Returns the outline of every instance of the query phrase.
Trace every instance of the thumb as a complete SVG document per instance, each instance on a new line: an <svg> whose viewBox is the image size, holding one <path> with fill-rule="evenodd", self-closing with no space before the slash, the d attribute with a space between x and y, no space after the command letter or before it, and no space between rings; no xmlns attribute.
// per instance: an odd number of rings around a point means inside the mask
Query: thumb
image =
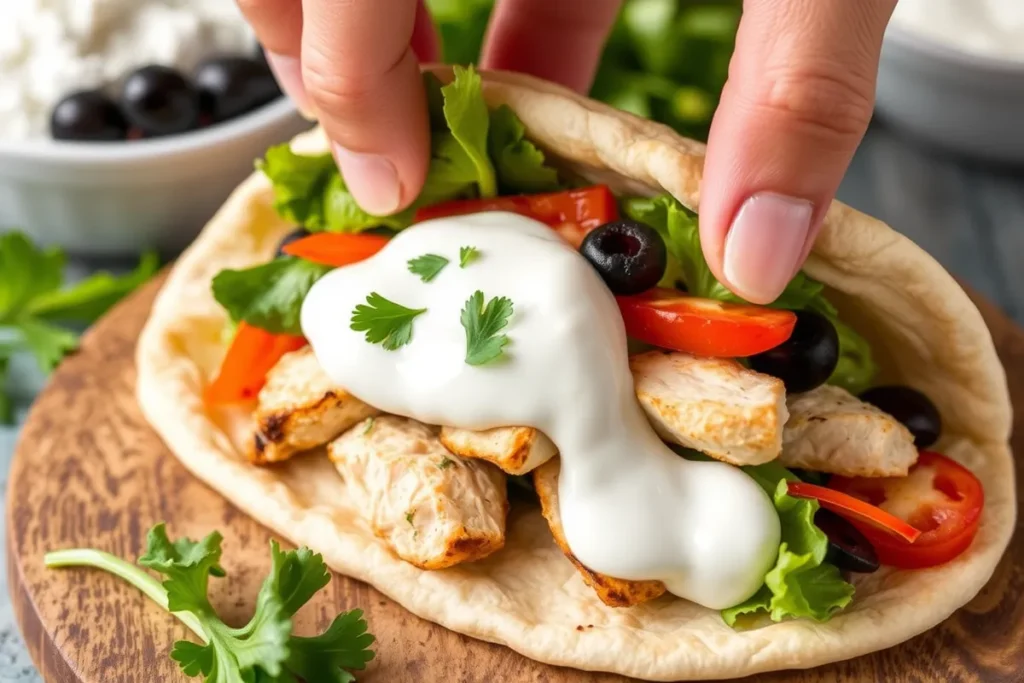
<svg viewBox="0 0 1024 683"><path fill-rule="evenodd" d="M332 144L332 150L350 191L363 209L374 215L389 215L411 204L424 184L429 160L429 134L426 100L417 59L411 45L417 30L427 16L414 0L375 0L366 3L347 0L302 0L303 18L301 64L304 89Z"/></svg>
<svg viewBox="0 0 1024 683"><path fill-rule="evenodd" d="M734 292L755 303L770 303L780 294L806 258L826 212L870 120L882 37L896 0L746 0L727 81L710 133L701 191L700 228L703 251L714 274Z"/></svg>

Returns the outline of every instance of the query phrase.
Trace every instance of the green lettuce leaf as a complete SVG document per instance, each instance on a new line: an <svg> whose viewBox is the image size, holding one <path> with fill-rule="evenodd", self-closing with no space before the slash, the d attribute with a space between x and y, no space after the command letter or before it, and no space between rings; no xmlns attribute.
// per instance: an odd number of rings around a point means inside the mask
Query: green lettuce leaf
<svg viewBox="0 0 1024 683"><path fill-rule="evenodd" d="M480 76L471 66L467 68L454 66L454 80L441 88L443 99L443 113L451 134L459 143L474 166L477 183L481 197L493 197L497 195L497 182L494 169L488 154L487 146L490 115L482 94L482 84Z"/></svg>
<svg viewBox="0 0 1024 683"><path fill-rule="evenodd" d="M504 105L491 112L488 150L497 172L499 188L503 194L554 192L560 188L557 172L552 168L546 166L543 153L532 143L525 138L525 127L512 110Z"/></svg>
<svg viewBox="0 0 1024 683"><path fill-rule="evenodd" d="M677 287L684 283L687 292L695 296L733 303L747 303L717 280L708 266L701 248L697 217L668 194L651 198L630 198L623 202L623 213L656 229L664 238L669 254L669 264L661 284L668 287ZM792 279L783 292L770 306L790 310L812 310L826 316L836 328L840 342L840 361L828 382L857 394L868 387L877 371L868 342L850 327L839 320L836 308L824 297L824 285L800 272Z"/></svg>
<svg viewBox="0 0 1024 683"><path fill-rule="evenodd" d="M272 184L274 196L273 206L281 217L311 231L321 231L327 228L324 204L331 178L338 175L336 164L330 154L312 155L294 154L288 142L269 148L264 159L257 162L257 168L265 174Z"/></svg>
<svg viewBox="0 0 1024 683"><path fill-rule="evenodd" d="M293 257L281 257L267 263L241 270L222 270L212 281L213 296L235 322L241 321L276 334L301 335L300 315L302 302L315 282L329 271L330 267Z"/></svg>
<svg viewBox="0 0 1024 683"><path fill-rule="evenodd" d="M852 602L854 587L842 578L837 568L825 561L828 545L827 537L814 523L814 516L818 508L818 501L789 496L787 481L799 481L797 477L776 462L741 468L771 496L780 519L782 533L779 554L774 567L766 574L764 586L750 599L722 612L723 619L732 627L741 615L767 613L773 621L802 617L825 621Z"/></svg>
<svg viewBox="0 0 1024 683"><path fill-rule="evenodd" d="M312 232L359 232L382 227L397 231L408 227L414 219L415 209L461 198L496 196L499 186L503 193L538 192L559 189L557 171L545 165L543 153L525 138L525 128L508 107L489 112L483 97L480 77L475 70L456 67L454 80L444 87L432 73L424 76L431 122L431 158L425 185L412 207L394 215L377 216L364 211L355 201L330 154L310 155L296 154L287 143L272 147L257 165L272 183L275 209L282 217Z"/></svg>

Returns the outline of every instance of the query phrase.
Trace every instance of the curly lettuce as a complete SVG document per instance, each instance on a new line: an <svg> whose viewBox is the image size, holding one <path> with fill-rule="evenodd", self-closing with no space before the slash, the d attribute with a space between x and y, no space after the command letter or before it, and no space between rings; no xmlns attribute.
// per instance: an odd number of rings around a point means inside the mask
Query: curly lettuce
<svg viewBox="0 0 1024 683"><path fill-rule="evenodd" d="M287 143L272 147L257 165L272 183L275 208L282 217L312 232L359 232L380 226L401 231L413 222L415 209L455 199L557 190L561 187L557 172L546 164L543 153L525 138L525 127L508 106L489 110L483 97L481 77L473 68L454 67L454 80L445 86L432 74L424 75L431 125L431 158L425 185L411 208L392 215L380 216L367 213L355 201L330 154L304 155L293 152Z"/></svg>
<svg viewBox="0 0 1024 683"><path fill-rule="evenodd" d="M745 602L722 611L722 616L728 625L735 626L740 615L766 614L775 622L790 618L808 618L825 622L834 614L849 605L853 598L854 587L842 578L838 569L825 561L828 548L828 537L813 523L818 507L818 501L789 496L787 482L799 480L794 474L775 462L741 468L758 483L772 499L779 516L782 534L779 552L775 565L765 576L765 583L757 593Z"/></svg>

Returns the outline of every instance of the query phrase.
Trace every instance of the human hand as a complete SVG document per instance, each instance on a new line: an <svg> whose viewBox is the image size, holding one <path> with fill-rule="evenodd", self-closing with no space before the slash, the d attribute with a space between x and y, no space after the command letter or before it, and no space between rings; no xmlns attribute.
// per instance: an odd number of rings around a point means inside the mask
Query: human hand
<svg viewBox="0 0 1024 683"><path fill-rule="evenodd" d="M699 208L702 248L715 276L750 302L767 303L775 299L806 259L824 216L871 117L881 41L896 0L746 0L725 90L711 127ZM351 192L363 208L375 214L389 214L410 205L424 183L429 155L429 134L424 96L417 61L436 61L439 42L422 0L302 0L237 0L264 46L281 85L303 111L318 116L333 144L334 153ZM485 42L480 66L524 72L587 92L621 0L498 0Z"/></svg>
<svg viewBox="0 0 1024 683"><path fill-rule="evenodd" d="M317 116L333 144L333 152L350 191L365 210L382 216L409 206L423 186L429 161L429 130L425 97L418 63L438 60L438 39L422 0L261 0L237 0L267 52L268 60L284 90L306 114ZM480 67L524 72L561 83L583 92L589 89L605 39L615 19L620 0L499 0L491 21Z"/></svg>

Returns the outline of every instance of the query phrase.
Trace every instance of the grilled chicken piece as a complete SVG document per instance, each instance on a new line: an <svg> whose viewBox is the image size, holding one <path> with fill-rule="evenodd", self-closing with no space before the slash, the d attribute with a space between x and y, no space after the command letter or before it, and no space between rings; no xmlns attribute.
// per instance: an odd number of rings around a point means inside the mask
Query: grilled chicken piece
<svg viewBox="0 0 1024 683"><path fill-rule="evenodd" d="M775 459L780 453L783 432L788 416L783 383L778 379L749 370L732 360L694 357L683 353L653 351L632 357L630 361L637 396L651 423L663 439L707 454L722 461L737 465L759 464Z"/></svg>
<svg viewBox="0 0 1024 683"><path fill-rule="evenodd" d="M916 462L918 454L911 433L897 420L873 406L861 401L842 388L824 385L805 393L792 395L788 398L789 420L785 426L780 461L784 466L851 476L882 477L907 475L909 467Z"/></svg>
<svg viewBox="0 0 1024 683"><path fill-rule="evenodd" d="M541 504L543 514L548 523L557 545L578 570L586 584L592 588L603 603L612 607L626 607L636 605L657 598L667 590L661 581L632 581L614 578L592 571L582 564L572 553L565 538L560 518L558 495L558 481L561 461L556 456L533 471L534 486Z"/></svg>
<svg viewBox="0 0 1024 683"><path fill-rule="evenodd" d="M377 536L385 540L398 556L422 569L440 569L483 558L503 547L508 506L505 475L489 463L462 459L450 453L438 440L436 430L413 420L383 415L358 424L330 444L327 452L345 481L353 503L365 516Z"/></svg>
<svg viewBox="0 0 1024 683"><path fill-rule="evenodd" d="M324 445L358 422L380 412L337 387L323 371L311 348L306 347L283 356L268 374L266 384L260 392L254 416L257 426L248 456L256 465L283 461L300 452Z"/></svg>
<svg viewBox="0 0 1024 683"><path fill-rule="evenodd" d="M503 427L481 431L444 427L441 431L440 440L451 452L462 457L479 459L491 462L508 474L517 475L526 474L556 455L557 450L554 444L541 432L535 429L526 427Z"/></svg>

